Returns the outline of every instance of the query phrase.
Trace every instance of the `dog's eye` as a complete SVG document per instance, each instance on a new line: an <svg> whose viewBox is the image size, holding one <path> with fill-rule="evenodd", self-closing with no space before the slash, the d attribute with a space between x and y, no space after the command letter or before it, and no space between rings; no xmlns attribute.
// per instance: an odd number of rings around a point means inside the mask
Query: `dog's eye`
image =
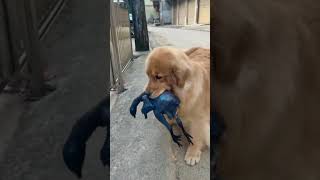
<svg viewBox="0 0 320 180"><path fill-rule="evenodd" d="M158 80L159 80L163 77L157 75L154 77Z"/></svg>

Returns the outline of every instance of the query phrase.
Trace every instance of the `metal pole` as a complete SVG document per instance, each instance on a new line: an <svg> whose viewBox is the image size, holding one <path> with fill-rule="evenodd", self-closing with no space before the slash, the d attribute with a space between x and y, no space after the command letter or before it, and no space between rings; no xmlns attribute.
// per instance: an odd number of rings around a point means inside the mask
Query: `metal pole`
<svg viewBox="0 0 320 180"><path fill-rule="evenodd" d="M149 45L149 41L147 25L144 0L130 0L132 10L133 22L134 26L135 42L136 51L149 51L150 49Z"/></svg>
<svg viewBox="0 0 320 180"><path fill-rule="evenodd" d="M180 14L180 11L179 13L180 7L180 2L181 1L177 0L177 8L176 6L177 10L177 25L181 24L180 23L180 16L179 18Z"/></svg>
<svg viewBox="0 0 320 180"><path fill-rule="evenodd" d="M0 0L0 79L4 80L5 79L7 80L9 77L13 72L12 62L12 58L10 49L10 45L8 37L9 37L7 22L7 18L6 20L7 15L5 10L5 6L3 2L3 0ZM0 90L1 92L1 87Z"/></svg>
<svg viewBox="0 0 320 180"><path fill-rule="evenodd" d="M188 21L189 9L188 10L189 4L189 0L186 0L186 18L185 25L188 25Z"/></svg>
<svg viewBox="0 0 320 180"><path fill-rule="evenodd" d="M43 63L40 48L40 41L37 29L37 27L33 18L34 14L32 12L32 1L28 0L24 0L25 18L27 29L27 46L26 44L27 60L28 66L31 74L31 78L30 85L31 91L30 96L33 97L40 97L45 95L44 80Z"/></svg>
<svg viewBox="0 0 320 180"><path fill-rule="evenodd" d="M199 10L199 0L196 0L195 5L195 14L194 23L197 24L198 24Z"/></svg>
<svg viewBox="0 0 320 180"><path fill-rule="evenodd" d="M174 6L175 8L174 4L174 0L172 0L171 3L171 23L173 26L174 22L174 16L175 18L174 13Z"/></svg>
<svg viewBox="0 0 320 180"><path fill-rule="evenodd" d="M160 17L159 15L160 20L160 24L163 25L163 0L160 0L159 4L160 2L160 9L159 7L160 11L159 9L160 13L159 11Z"/></svg>

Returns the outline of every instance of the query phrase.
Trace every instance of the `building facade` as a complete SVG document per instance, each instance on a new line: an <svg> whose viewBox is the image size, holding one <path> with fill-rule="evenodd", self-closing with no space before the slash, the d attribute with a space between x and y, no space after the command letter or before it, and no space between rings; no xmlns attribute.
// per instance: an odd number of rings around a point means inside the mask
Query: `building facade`
<svg viewBox="0 0 320 180"><path fill-rule="evenodd" d="M156 23L155 22L155 21L159 21L160 17L159 4L160 3L154 2L151 0L145 0L145 6L146 18L148 22L148 24Z"/></svg>
<svg viewBox="0 0 320 180"><path fill-rule="evenodd" d="M186 25L199 24L210 24L210 0L152 0L152 1L154 5L159 5L160 13L159 12L160 20L161 24Z"/></svg>

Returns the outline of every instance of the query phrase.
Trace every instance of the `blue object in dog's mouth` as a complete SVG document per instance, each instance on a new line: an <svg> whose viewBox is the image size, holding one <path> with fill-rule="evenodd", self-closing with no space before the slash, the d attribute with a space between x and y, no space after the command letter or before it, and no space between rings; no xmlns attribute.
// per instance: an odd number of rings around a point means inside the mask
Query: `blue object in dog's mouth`
<svg viewBox="0 0 320 180"><path fill-rule="evenodd" d="M143 106L141 110L142 114L144 114L145 118L147 118L147 114L151 111L153 111L155 116L169 131L172 137L173 141L179 145L180 147L182 146L179 141L181 141L181 136L179 135L175 135L172 128L167 121L164 116L164 115L168 115L169 120L173 120L175 118L177 124L182 130L189 143L192 144L192 136L185 131L184 127L180 118L177 113L180 103L180 101L177 96L175 96L172 92L168 91L165 91L157 97L153 98L150 98L150 93L146 92L144 92L134 99L131 105L130 109L130 113L133 117L137 117L136 116L137 107L142 100L143 102Z"/></svg>

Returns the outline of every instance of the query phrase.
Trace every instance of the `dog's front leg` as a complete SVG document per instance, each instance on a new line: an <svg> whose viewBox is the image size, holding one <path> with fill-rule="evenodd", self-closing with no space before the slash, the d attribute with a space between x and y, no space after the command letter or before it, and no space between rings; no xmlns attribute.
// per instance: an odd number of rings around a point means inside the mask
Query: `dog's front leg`
<svg viewBox="0 0 320 180"><path fill-rule="evenodd" d="M193 144L189 144L185 157L185 160L187 164L192 166L198 163L199 163L201 155L201 151L203 147L207 144L209 147L210 145L210 124L207 124L209 123L198 121L200 122L192 123L191 122L190 130L190 134L192 134L193 138Z"/></svg>

